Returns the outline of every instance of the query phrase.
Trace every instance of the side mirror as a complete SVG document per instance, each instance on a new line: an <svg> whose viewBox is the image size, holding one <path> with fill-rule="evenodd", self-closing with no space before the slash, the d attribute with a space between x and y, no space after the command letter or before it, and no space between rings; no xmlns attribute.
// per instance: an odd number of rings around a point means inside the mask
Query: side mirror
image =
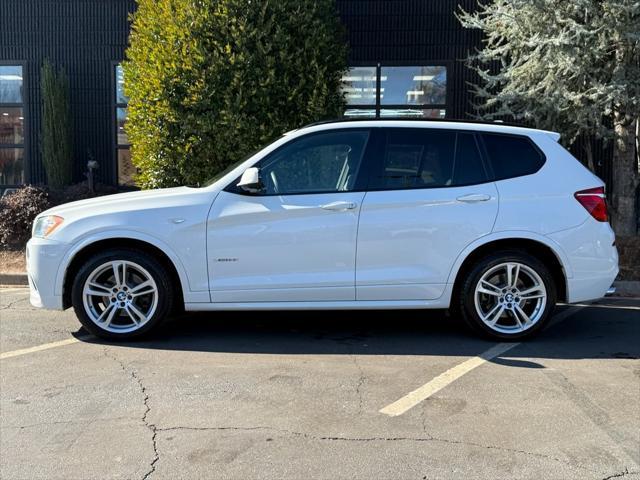
<svg viewBox="0 0 640 480"><path fill-rule="evenodd" d="M237 186L248 192L252 193L256 193L260 192L263 188L262 182L260 180L259 169L255 167L251 167L245 170Z"/></svg>

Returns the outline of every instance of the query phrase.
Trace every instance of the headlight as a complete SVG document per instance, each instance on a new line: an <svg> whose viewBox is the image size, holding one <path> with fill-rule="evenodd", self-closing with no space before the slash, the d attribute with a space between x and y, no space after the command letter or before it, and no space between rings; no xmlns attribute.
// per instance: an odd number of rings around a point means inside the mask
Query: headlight
<svg viewBox="0 0 640 480"><path fill-rule="evenodd" d="M32 236L35 237L45 238L48 236L62 224L64 219L61 217L53 215L49 215L38 218L35 222L32 231Z"/></svg>

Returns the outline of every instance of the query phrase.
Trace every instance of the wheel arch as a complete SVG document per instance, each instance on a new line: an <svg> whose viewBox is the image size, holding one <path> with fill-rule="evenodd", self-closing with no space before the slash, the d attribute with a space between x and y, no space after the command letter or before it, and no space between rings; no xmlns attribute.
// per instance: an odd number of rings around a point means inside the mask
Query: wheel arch
<svg viewBox="0 0 640 480"><path fill-rule="evenodd" d="M503 236L497 238L487 239L483 242L471 245L458 257L449 278L449 283L453 283L452 295L457 296L464 274L471 269L477 260L490 253L499 250L511 250L515 249L522 250L544 262L549 268L556 284L558 301L567 301L568 279L572 276L566 256L559 246L553 245L551 241L528 234L520 234Z"/></svg>
<svg viewBox="0 0 640 480"><path fill-rule="evenodd" d="M65 268L59 273L63 302L63 308L69 308L71 304L71 292L73 279L84 262L93 254L106 249L121 248L138 250L151 255L163 264L171 276L171 283L174 288L177 308L184 305L184 290L188 285L186 274L177 259L173 259L162 249L157 245L142 239L120 236L97 239L84 242L74 250L67 260Z"/></svg>

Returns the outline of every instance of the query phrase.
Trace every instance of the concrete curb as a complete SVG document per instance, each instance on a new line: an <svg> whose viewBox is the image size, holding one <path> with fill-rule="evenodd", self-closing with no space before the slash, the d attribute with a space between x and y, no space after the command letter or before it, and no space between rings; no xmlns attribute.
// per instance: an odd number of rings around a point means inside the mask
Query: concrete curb
<svg viewBox="0 0 640 480"><path fill-rule="evenodd" d="M640 281L614 281L614 286L616 289L616 293L612 296L619 297L640 297Z"/></svg>
<svg viewBox="0 0 640 480"><path fill-rule="evenodd" d="M640 298L640 281L617 281L613 283L617 291L612 297L635 297ZM0 273L0 285L7 286L28 286L27 273L22 273L12 274Z"/></svg>
<svg viewBox="0 0 640 480"><path fill-rule="evenodd" d="M28 279L26 273L18 273L14 274L4 273L0 273L0 285L15 286L28 286Z"/></svg>

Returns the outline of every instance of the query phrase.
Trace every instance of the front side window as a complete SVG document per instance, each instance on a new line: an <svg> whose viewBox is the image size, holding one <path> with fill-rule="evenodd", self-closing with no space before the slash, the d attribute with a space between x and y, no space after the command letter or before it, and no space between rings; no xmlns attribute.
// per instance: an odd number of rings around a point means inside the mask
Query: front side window
<svg viewBox="0 0 640 480"><path fill-rule="evenodd" d="M528 137L503 134L483 133L482 136L496 180L500 180L532 174L536 172L541 168L545 161L544 156Z"/></svg>
<svg viewBox="0 0 640 480"><path fill-rule="evenodd" d="M431 188L468 185L486 182L487 178L475 137L472 133L435 129L410 129L392 128L385 131L386 141L381 154L381 160L371 179L371 189L394 190L398 189Z"/></svg>
<svg viewBox="0 0 640 480"><path fill-rule="evenodd" d="M24 167L25 135L24 128L25 122L23 85L23 66L0 65L0 185L17 185L25 183Z"/></svg>
<svg viewBox="0 0 640 480"><path fill-rule="evenodd" d="M263 195L274 195L316 193L329 193L353 190L363 157L369 135L368 130L350 130L312 134L292 141L259 162L261 182L264 184Z"/></svg>

